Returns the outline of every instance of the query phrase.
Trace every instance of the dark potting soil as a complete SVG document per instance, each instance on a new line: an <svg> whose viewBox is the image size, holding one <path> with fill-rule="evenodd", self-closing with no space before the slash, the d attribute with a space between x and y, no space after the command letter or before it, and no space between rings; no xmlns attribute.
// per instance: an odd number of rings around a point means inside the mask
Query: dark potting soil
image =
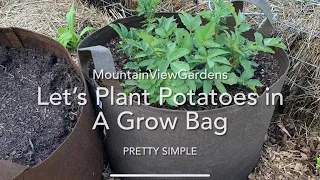
<svg viewBox="0 0 320 180"><path fill-rule="evenodd" d="M33 166L38 164L43 161L56 150L71 132L76 123L77 117L81 109L77 103L77 94L82 92L84 88L80 78L76 74L74 69L69 61L59 58L52 54L47 54L41 51L33 49L15 48L2 47L0 49L0 160L8 160L22 165ZM50 106L38 106L38 87L41 87L42 97L42 102L49 102L49 98L51 94L57 92L61 94L66 90L72 93L75 87L78 88L77 93L69 96L68 100L73 105L67 106L64 102L58 106L48 105Z"/></svg>
<svg viewBox="0 0 320 180"><path fill-rule="evenodd" d="M260 96L265 91L266 87L269 87L277 81L280 77L280 69L278 61L274 57L273 55L266 53L259 53L259 54L250 58L254 61L260 65L260 66L256 68L254 78L260 80L261 83L265 85L265 86L261 88L257 88L257 92ZM116 70L119 72L123 71L123 68L128 61L128 58L126 54L118 49L117 46L119 45L120 39L119 37L116 37L107 44L105 46L110 49L114 59ZM161 106L157 104L152 104L152 106L160 108L172 109L179 110L190 110L194 111L215 109L217 108L226 107L220 103L216 106L211 104L210 102L208 106L204 106L196 105L198 106L193 106L188 103L183 105L178 107L173 107L165 105ZM239 85L235 85L231 86L225 85L228 93L232 96L236 95L238 93L242 93L246 95L253 92L252 90L247 87ZM91 59L89 66L91 79L93 73L94 65ZM214 86L213 90L218 94L216 97L215 102L219 102L219 92ZM143 91L137 88L133 92L143 93ZM103 86L102 82L96 78L97 83L101 86ZM121 79L120 82L124 82L126 80ZM200 93L203 91L201 90L195 93Z"/></svg>

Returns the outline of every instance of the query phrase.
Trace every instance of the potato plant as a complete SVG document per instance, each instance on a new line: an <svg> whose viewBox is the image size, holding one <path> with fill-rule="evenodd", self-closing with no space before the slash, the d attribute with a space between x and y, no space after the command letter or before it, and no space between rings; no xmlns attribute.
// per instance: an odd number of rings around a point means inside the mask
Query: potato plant
<svg viewBox="0 0 320 180"><path fill-rule="evenodd" d="M72 4L72 6L66 16L66 18L68 26L67 28L59 28L58 31L59 37L55 39L65 47L73 50L77 49L81 39L87 32L96 30L96 28L90 27L85 27L78 35L75 31L75 14L76 12L74 4Z"/></svg>
<svg viewBox="0 0 320 180"><path fill-rule="evenodd" d="M203 79L167 78L165 79L149 77L144 79L132 80L127 80L124 84L127 93L136 88L144 90L151 94L150 99L150 103L158 103L160 87L170 87L174 93L171 97L166 99L166 103L172 106L177 106L173 101L174 94L181 93L185 94L191 91L196 92L203 91L205 94L211 92L214 86L222 93L227 93L226 85L241 85L246 86L256 92L256 87L264 86L261 82L254 78L255 67L259 66L256 62L252 61L250 57L256 55L260 52L275 53L272 47L286 48L279 38L265 38L258 32L255 33L255 41L251 41L241 35L252 28L246 21L245 15L240 12L238 14L232 4L223 0L212 0L215 7L215 11L206 11L193 15L186 12L179 13L179 16L185 28L179 27L174 17L164 17L156 18L154 11L159 2L143 1L139 1L139 15L145 15L144 27L140 29L132 28L128 29L122 24L109 24L119 35L121 39L119 48L126 53L130 59L124 68L133 70L137 72L153 72L158 70L162 73L179 73L182 69L187 73L208 72L206 73L215 72L227 73L228 79ZM226 25L226 18L233 17L236 23L233 29L229 29ZM204 18L208 23L203 23Z"/></svg>

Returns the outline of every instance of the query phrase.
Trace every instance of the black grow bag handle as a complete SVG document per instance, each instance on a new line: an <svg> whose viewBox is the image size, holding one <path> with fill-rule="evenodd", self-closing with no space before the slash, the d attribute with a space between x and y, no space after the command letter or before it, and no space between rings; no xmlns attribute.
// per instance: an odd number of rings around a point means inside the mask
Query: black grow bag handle
<svg viewBox="0 0 320 180"><path fill-rule="evenodd" d="M99 45L98 46L94 46L83 48L78 49L78 59L79 65L83 73L85 78L88 83L89 90L91 98L95 104L94 109L96 113L100 112L103 108L102 101L97 102L96 98L97 98L96 94L97 90L97 88L101 86L97 83L95 79L91 78L94 74L90 75L89 67L91 59L93 62L93 68L98 74L101 70L103 73L116 73L116 70L114 60L112 54L109 49L103 46ZM114 92L123 92L123 91L119 82L117 79L109 79L99 78L100 82L104 84L104 87L108 88L110 90L112 86L114 88Z"/></svg>
<svg viewBox="0 0 320 180"><path fill-rule="evenodd" d="M116 72L115 63L112 54L109 49L103 46L99 45L98 46L94 46L83 48L78 49L78 55L79 59L80 67L85 76L86 80L90 82L90 84L94 86L94 91L99 86L97 82L93 79L92 78L94 73L90 76L89 66L90 62L88 61L92 60L93 62L95 72L98 74L102 71L102 74L108 73L113 74L118 73ZM113 87L115 91L119 91L122 92L122 89L118 80L116 79L108 79L102 78L101 80L104 85L108 88L109 88Z"/></svg>
<svg viewBox="0 0 320 180"><path fill-rule="evenodd" d="M267 18L266 19L258 29L258 31L265 35L265 36L269 36L271 35L274 28L274 24L273 15L270 7L266 0L236 0L232 1L234 8L235 6L236 12L242 11L244 7L244 2L247 2L255 5L259 8L260 8L262 12L266 15Z"/></svg>

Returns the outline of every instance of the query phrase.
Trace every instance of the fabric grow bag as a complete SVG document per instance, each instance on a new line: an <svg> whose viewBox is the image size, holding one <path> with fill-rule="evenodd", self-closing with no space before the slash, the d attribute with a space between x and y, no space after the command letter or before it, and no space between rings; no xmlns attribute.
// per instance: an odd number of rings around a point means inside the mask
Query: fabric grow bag
<svg viewBox="0 0 320 180"><path fill-rule="evenodd" d="M198 111L199 119L203 117L209 117L212 119L219 117L227 117L228 121L228 131L226 135L222 136L216 136L212 130L205 131L199 130L186 130L186 111L162 109L149 106L124 106L110 105L110 99L106 98L102 99L102 110L104 114L110 127L107 133L105 141L107 156L112 168L115 173L126 174L210 174L210 178L203 179L226 180L234 180L247 179L248 175L252 172L258 161L260 156L260 152L274 111L274 106L267 106L265 102L266 100L266 92L258 98L258 102L256 106L232 106L206 111ZM96 89L98 86L93 79L89 79L88 61L92 58L95 64L95 68L113 72L114 71L112 55L108 49L103 47L113 38L118 36L116 32L111 28L106 26L88 37L80 44L78 52L82 69L86 76L93 99L96 99ZM135 115L124 117L124 122L127 119L135 119L138 117L179 117L178 124L181 124L174 130L169 130L157 129L152 131L144 129L126 131L120 128L117 123L117 116L124 111L131 111ZM123 147L170 147L198 147L198 156L164 156L160 155L156 156L123 156ZM275 49L276 53L274 56L279 61L281 77L270 88L269 93L280 93L289 67L289 60L285 52L280 49ZM270 34L272 29L271 22L272 15L270 9L265 1L245 0L259 6L266 14L269 19L262 27L261 32L266 35ZM127 27L133 27L137 28L141 27L143 18L139 17L130 17L113 22L116 23L121 23ZM103 82L106 87L115 86L116 89L120 87L119 82L115 80L105 80ZM178 23L180 20L176 13L160 13L156 15L170 17L174 15ZM246 37L252 40L255 30L245 33ZM243 8L243 2L236 1L234 4L237 9ZM232 25L232 20L229 20L230 26ZM190 179L202 179L200 178L187 178Z"/></svg>
<svg viewBox="0 0 320 180"><path fill-rule="evenodd" d="M82 107L81 113L73 130L62 144L43 162L33 167L28 167L20 165L4 160L0 160L0 179L3 180L53 180L96 180L101 179L103 167L103 155L101 138L98 132L92 130L95 118L95 114L92 107L92 102L90 96L87 95L88 104ZM83 76L77 65L72 60L67 50L57 42L45 36L33 32L18 28L0 28L0 46L33 48L41 50L47 53L54 53L55 55L71 62L76 71L81 78L84 84L85 93L88 93L87 86Z"/></svg>

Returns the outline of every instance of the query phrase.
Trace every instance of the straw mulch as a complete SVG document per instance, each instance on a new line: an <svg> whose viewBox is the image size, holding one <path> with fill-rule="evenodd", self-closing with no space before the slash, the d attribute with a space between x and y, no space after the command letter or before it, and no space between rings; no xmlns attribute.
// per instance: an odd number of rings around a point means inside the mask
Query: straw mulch
<svg viewBox="0 0 320 180"><path fill-rule="evenodd" d="M287 99L287 105L292 107L287 109L288 118L303 120L308 124L310 128L315 127L320 127L320 45L320 2L312 1L304 1L300 2L293 0L286 1L275 0L271 1L273 10L278 14L277 25L277 35L283 37L287 43L289 47L288 53L292 61L287 83L290 87L292 96Z"/></svg>
<svg viewBox="0 0 320 180"><path fill-rule="evenodd" d="M34 31L48 36L54 38L58 36L58 28L67 27L66 17L65 17L71 6L73 1L75 3L76 11L75 31L79 33L81 30L87 26L90 26L98 28L102 27L108 24L118 18L122 18L122 16L117 10L113 9L108 9L108 11L100 11L93 7L87 6L78 0L72 1L68 0L0 0L0 27L18 27ZM71 56L74 61L77 62L77 57L75 51L71 51Z"/></svg>
<svg viewBox="0 0 320 180"><path fill-rule="evenodd" d="M316 157L320 155L320 56L320 2L313 1L281 0L270 0L269 3L275 15L274 18L276 22L275 28L275 36L281 36L288 46L288 54L291 60L291 66L288 75L287 81L283 91L285 98L284 106L278 109L278 114L274 116L272 125L270 127L268 135L268 140L265 144L260 162L255 171L250 175L250 179L300 179L315 179L320 176L320 171L315 168L316 161Z"/></svg>
<svg viewBox="0 0 320 180"><path fill-rule="evenodd" d="M67 0L5 0L0 0L0 27L8 27L12 26L19 27L31 30L37 32L41 33L48 36L53 37L57 36L57 29L61 27L66 27L67 25L65 18L66 14L71 6L72 2L73 1ZM117 15L116 13L113 17L111 13L106 14L99 11L92 7L88 7L77 1L75 1L76 9L76 30L78 31L82 29L86 26L102 27L109 23L113 21Z"/></svg>
<svg viewBox="0 0 320 180"><path fill-rule="evenodd" d="M191 13L195 13L200 11L207 10L208 8L208 2L205 0L163 0L160 5L159 10L166 12L175 12L186 11Z"/></svg>

